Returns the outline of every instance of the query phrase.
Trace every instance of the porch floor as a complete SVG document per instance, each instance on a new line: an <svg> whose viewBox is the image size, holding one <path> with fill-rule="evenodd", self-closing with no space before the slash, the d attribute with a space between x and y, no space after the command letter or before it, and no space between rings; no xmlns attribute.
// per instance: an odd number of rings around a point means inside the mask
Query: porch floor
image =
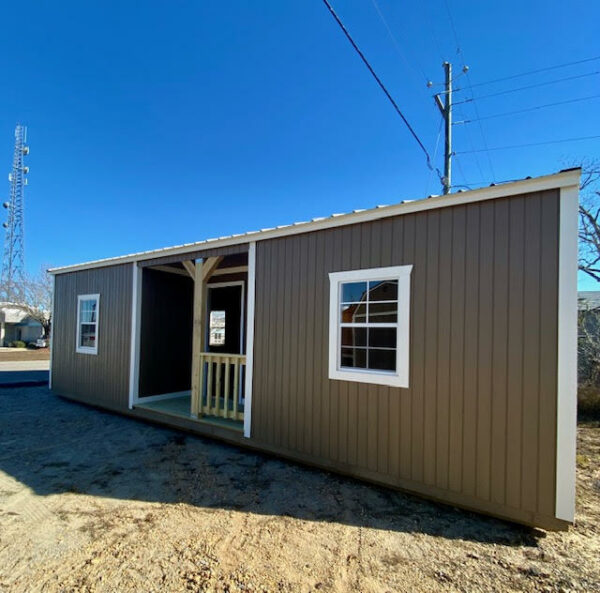
<svg viewBox="0 0 600 593"><path fill-rule="evenodd" d="M191 394L183 394L160 400L145 402L141 401L134 405L135 408L147 409L156 412L169 415L211 424L234 430L243 431L243 422L214 416L202 416L199 418L192 418L190 414L191 398Z"/></svg>

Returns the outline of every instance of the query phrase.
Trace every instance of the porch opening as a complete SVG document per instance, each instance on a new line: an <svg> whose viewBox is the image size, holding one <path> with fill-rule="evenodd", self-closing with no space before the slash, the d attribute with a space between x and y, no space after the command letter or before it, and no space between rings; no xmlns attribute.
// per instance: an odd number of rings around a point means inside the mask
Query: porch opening
<svg viewBox="0 0 600 593"><path fill-rule="evenodd" d="M247 252L216 258L206 258L199 267L192 260L144 267L141 276L141 303L139 341L139 388L133 407L148 409L160 413L209 422L242 430L244 417L244 393L246 369L245 340L247 308Z"/></svg>

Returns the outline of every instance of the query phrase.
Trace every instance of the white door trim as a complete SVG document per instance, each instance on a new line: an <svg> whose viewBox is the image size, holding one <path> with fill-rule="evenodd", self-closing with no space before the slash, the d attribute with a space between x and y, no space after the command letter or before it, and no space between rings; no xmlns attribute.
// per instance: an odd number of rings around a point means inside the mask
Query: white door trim
<svg viewBox="0 0 600 593"><path fill-rule="evenodd" d="M140 350L141 326L142 275L143 268L138 266L136 262L132 262L132 298L131 321L130 354L129 402L128 400L128 406L130 410L139 400L139 384Z"/></svg>
<svg viewBox="0 0 600 593"><path fill-rule="evenodd" d="M248 257L247 320L246 345L246 370L245 393L244 416L244 437L251 438L251 418L252 408L253 374L254 335L255 317L255 301L256 279L256 242L251 242L249 246Z"/></svg>

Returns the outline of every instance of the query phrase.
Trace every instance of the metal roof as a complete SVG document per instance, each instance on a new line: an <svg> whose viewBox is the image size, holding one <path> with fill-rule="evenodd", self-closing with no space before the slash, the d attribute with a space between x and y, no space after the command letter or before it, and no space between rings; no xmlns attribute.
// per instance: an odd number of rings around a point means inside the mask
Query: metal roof
<svg viewBox="0 0 600 593"><path fill-rule="evenodd" d="M319 230L420 211L491 199L500 197L577 185L579 184L580 168L564 170L554 174L534 178L530 177L502 184L493 184L487 187L438 196L434 195L418 200L407 200L391 205L380 205L370 209L361 209L346 213L337 213L300 222L236 234L168 247L49 269L50 274L58 274L79 270L151 259L163 256L182 255L206 249L229 246Z"/></svg>

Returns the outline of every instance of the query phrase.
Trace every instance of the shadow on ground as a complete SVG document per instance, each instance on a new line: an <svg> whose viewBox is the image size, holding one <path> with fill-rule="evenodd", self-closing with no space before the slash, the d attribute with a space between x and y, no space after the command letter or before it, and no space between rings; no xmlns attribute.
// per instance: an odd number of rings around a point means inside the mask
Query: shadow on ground
<svg viewBox="0 0 600 593"><path fill-rule="evenodd" d="M0 388L18 386L36 386L48 383L49 371L45 370L16 370L6 371L0 371Z"/></svg>
<svg viewBox="0 0 600 593"><path fill-rule="evenodd" d="M0 389L0 470L13 477L41 496L69 492L128 500L137 500L166 503L182 503L209 508L223 508L266 515L285 516L306 520L335 522L390 531L429 534L447 538L512 545L535 545L542 532L426 501L407 495L227 445L98 410L54 396L44 387Z"/></svg>

